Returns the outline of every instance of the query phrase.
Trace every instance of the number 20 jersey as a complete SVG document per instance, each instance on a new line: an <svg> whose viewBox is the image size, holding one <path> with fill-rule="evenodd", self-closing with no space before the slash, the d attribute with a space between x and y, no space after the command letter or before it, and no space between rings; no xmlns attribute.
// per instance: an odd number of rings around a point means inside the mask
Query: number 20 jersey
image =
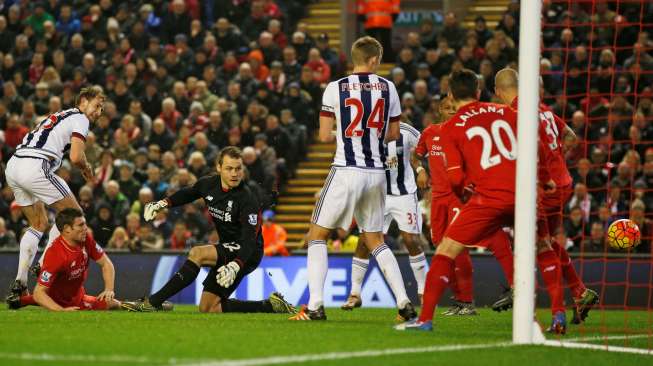
<svg viewBox="0 0 653 366"><path fill-rule="evenodd" d="M336 150L333 165L371 169L386 169L386 157L383 144L389 122L398 122L401 114L400 100L394 84L390 81L375 74L369 73L355 73L328 84L324 92L320 115L335 118L336 122Z"/></svg>
<svg viewBox="0 0 653 366"><path fill-rule="evenodd" d="M516 140L517 130L517 113L508 106L492 103L472 102L460 108L454 116L442 125L442 139L447 161L448 170L461 168L470 182L474 184L475 190L487 204L495 203L502 206L514 204L517 148Z"/></svg>

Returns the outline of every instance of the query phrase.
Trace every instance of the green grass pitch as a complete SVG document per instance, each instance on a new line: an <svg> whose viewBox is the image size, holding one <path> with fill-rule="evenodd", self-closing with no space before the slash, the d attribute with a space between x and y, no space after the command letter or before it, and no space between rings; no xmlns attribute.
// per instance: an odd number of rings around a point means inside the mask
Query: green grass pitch
<svg viewBox="0 0 653 366"><path fill-rule="evenodd" d="M357 309L351 313L329 308L327 322L290 322L284 314L200 314L194 306L178 306L173 313L82 312L54 313L31 307L16 311L0 310L0 365L169 365L236 366L280 364L309 365L397 365L543 365L653 365L653 356L600 351L538 346L494 347L443 351L436 346L482 344L508 342L511 338L511 312L496 314L484 308L477 317L452 317L436 316L436 327L433 333L411 333L392 330L396 313L394 309ZM566 339L576 339L581 336L590 337L606 334L618 338L608 341L610 345L652 349L651 314L646 312L594 311L584 327L570 326ZM369 355L352 358L343 353L367 350L385 350L418 348L433 347L431 351L385 355ZM321 355L331 352L335 358L290 363L286 356ZM621 339L626 324L629 332L650 335L627 340ZM547 311L540 311L539 318L549 322ZM587 343L605 344L605 340L589 339Z"/></svg>

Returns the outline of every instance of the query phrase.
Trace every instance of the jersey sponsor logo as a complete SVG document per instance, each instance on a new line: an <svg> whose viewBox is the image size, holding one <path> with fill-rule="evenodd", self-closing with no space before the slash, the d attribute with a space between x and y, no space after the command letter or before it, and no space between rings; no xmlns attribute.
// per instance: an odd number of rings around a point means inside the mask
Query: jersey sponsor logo
<svg viewBox="0 0 653 366"><path fill-rule="evenodd" d="M40 281L44 283L49 283L50 280L52 276L52 274L47 271L43 270L40 276Z"/></svg>
<svg viewBox="0 0 653 366"><path fill-rule="evenodd" d="M248 222L252 225L256 225L258 221L258 215L256 214L250 214L248 217Z"/></svg>
<svg viewBox="0 0 653 366"><path fill-rule="evenodd" d="M221 244L223 247L231 252L237 251L241 248L239 244L235 242L227 242L225 243L221 243Z"/></svg>

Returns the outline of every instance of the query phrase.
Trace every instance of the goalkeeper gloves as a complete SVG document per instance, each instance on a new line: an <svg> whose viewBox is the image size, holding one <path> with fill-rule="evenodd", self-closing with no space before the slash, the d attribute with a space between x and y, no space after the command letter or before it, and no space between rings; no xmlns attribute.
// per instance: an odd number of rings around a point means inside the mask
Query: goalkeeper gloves
<svg viewBox="0 0 653 366"><path fill-rule="evenodd" d="M159 211L167 207L169 203L165 200L160 200L160 201L148 203L145 207L143 216L146 222L147 221L152 221L156 216Z"/></svg>
<svg viewBox="0 0 653 366"><path fill-rule="evenodd" d="M229 287L233 284L240 269L240 266L235 261L231 261L217 270L216 281L219 285L225 288Z"/></svg>

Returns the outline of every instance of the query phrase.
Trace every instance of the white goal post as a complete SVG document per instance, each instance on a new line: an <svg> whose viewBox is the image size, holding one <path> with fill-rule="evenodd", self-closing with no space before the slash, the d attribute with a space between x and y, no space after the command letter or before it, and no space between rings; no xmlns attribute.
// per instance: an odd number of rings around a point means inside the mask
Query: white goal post
<svg viewBox="0 0 653 366"><path fill-rule="evenodd" d="M534 336L535 280L536 201L537 197L536 176L537 168L538 130L539 120L538 116L539 96L541 13L541 0L521 1L520 12L519 74L518 95L518 139L516 185L514 260L513 342L519 344L531 344L535 342Z"/></svg>

